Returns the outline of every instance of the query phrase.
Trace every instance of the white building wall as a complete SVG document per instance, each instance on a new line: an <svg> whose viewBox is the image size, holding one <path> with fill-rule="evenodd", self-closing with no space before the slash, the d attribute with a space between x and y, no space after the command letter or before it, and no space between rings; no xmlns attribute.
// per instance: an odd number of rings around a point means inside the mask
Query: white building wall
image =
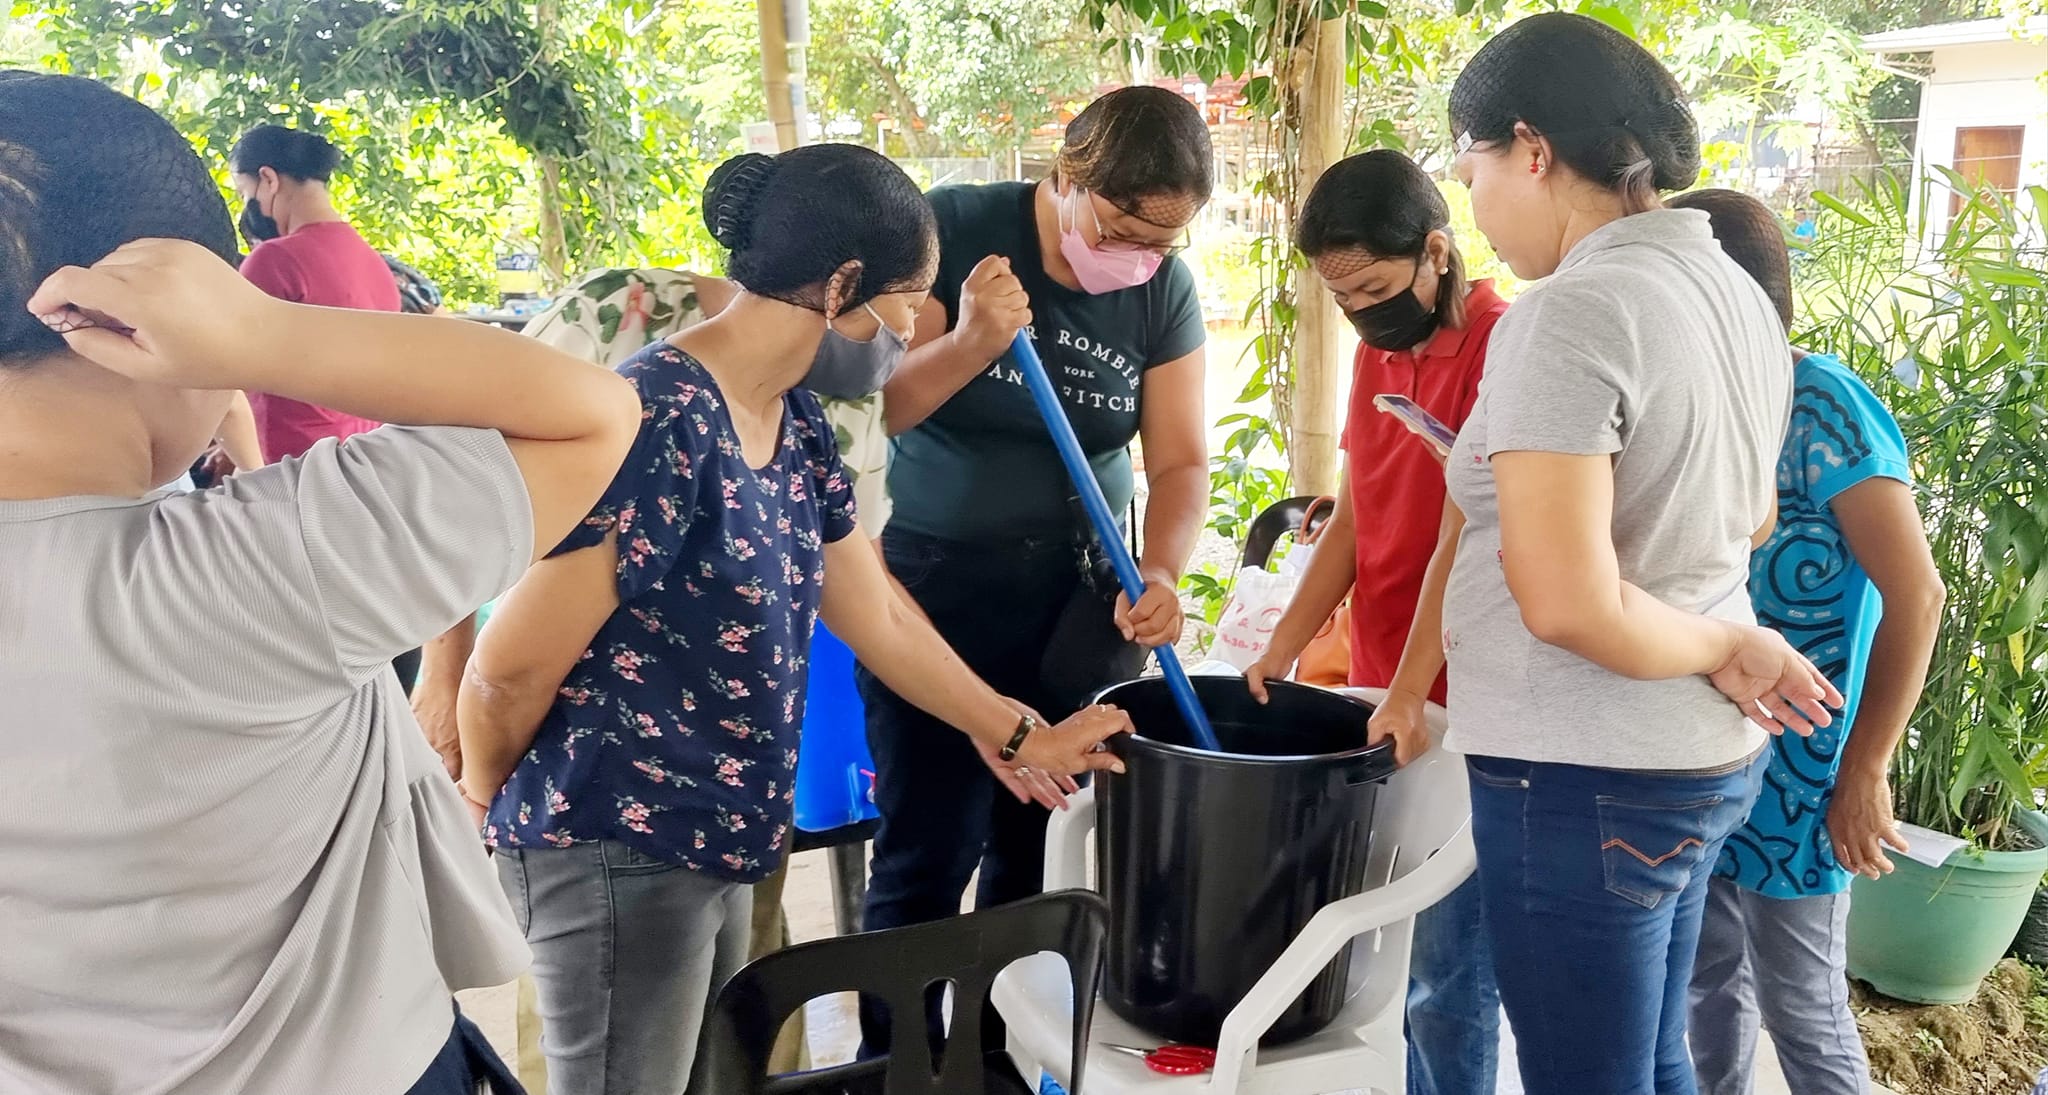
<svg viewBox="0 0 2048 1095"><path fill-rule="evenodd" d="M2048 90L2041 77L2048 69L2048 43L2014 41L1938 48L1933 54L1933 73L1923 89L1917 145L1922 174L1927 164L1952 167L1958 128L1997 126L2025 126L2020 169L2020 186L2048 184ZM1935 202L1928 215L1930 244L1940 237L1949 206L1949 192L1945 186L1918 187L1918 200Z"/></svg>

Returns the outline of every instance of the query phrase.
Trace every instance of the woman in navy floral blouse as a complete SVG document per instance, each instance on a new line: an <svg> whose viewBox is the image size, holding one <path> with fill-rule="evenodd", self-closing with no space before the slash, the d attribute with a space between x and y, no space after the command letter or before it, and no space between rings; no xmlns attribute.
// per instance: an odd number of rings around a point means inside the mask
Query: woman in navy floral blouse
<svg viewBox="0 0 2048 1095"><path fill-rule="evenodd" d="M878 388L896 363L935 274L935 219L913 182L884 157L851 145L824 145L728 161L708 183L704 209L741 292L720 315L643 351L620 367L646 406L639 438L615 482L587 520L501 601L480 640L459 705L464 794L476 804L508 894L533 949L551 1091L558 1095L709 1092L694 1060L707 1001L745 957L752 883L772 873L786 851L811 628L820 613L878 678L990 750L1013 747L1015 766L1039 780L1116 766L1096 745L1130 724L1113 708L1092 708L1042 730L972 674L923 619L896 594L857 524L850 482L813 390L848 395Z"/></svg>

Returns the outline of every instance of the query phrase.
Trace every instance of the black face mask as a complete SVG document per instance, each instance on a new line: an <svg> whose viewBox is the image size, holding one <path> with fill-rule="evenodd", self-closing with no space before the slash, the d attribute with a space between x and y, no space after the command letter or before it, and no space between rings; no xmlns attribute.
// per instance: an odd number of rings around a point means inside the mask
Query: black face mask
<svg viewBox="0 0 2048 1095"><path fill-rule="evenodd" d="M258 200L252 196L246 202L237 224L246 240L252 245L278 238L282 234L278 222L272 217L262 212Z"/></svg>
<svg viewBox="0 0 2048 1095"><path fill-rule="evenodd" d="M1415 293L1413 281L1410 287L1378 303L1346 313L1347 318L1367 345L1379 350L1392 352L1412 350L1433 335L1439 326L1439 319L1435 311L1424 307ZM1419 280L1420 263L1418 259L1416 276Z"/></svg>

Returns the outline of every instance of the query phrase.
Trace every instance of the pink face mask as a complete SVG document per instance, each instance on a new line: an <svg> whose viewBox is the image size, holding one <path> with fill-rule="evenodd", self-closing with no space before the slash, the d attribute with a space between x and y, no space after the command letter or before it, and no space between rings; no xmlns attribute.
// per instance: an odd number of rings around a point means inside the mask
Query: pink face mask
<svg viewBox="0 0 2048 1095"><path fill-rule="evenodd" d="M1067 202L1062 201L1061 208L1060 252L1072 268L1084 292L1095 296L1145 284L1154 276L1162 261L1162 255L1148 250L1109 251L1087 245L1078 228L1078 217L1072 216ZM1080 200L1089 210L1099 236L1101 231L1099 219L1094 212L1093 204L1078 186L1069 190L1069 196Z"/></svg>

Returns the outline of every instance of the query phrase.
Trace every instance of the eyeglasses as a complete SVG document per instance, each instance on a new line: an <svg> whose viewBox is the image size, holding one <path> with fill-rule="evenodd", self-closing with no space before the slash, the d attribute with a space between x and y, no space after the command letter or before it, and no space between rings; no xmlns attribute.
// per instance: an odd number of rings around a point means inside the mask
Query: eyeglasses
<svg viewBox="0 0 2048 1095"><path fill-rule="evenodd" d="M1179 241L1170 244L1153 241L1138 240L1113 234L1104 226L1092 199L1093 195L1084 195L1085 202L1096 225L1099 250L1111 253L1129 253L1150 252L1165 257L1174 257L1186 251L1191 243L1191 233L1183 227Z"/></svg>
<svg viewBox="0 0 2048 1095"><path fill-rule="evenodd" d="M1191 246L1191 236L1183 230L1181 241L1171 244L1135 240L1114 236L1103 230L1100 234L1099 248L1103 251L1114 253L1126 253L1149 252L1165 257L1179 256Z"/></svg>

